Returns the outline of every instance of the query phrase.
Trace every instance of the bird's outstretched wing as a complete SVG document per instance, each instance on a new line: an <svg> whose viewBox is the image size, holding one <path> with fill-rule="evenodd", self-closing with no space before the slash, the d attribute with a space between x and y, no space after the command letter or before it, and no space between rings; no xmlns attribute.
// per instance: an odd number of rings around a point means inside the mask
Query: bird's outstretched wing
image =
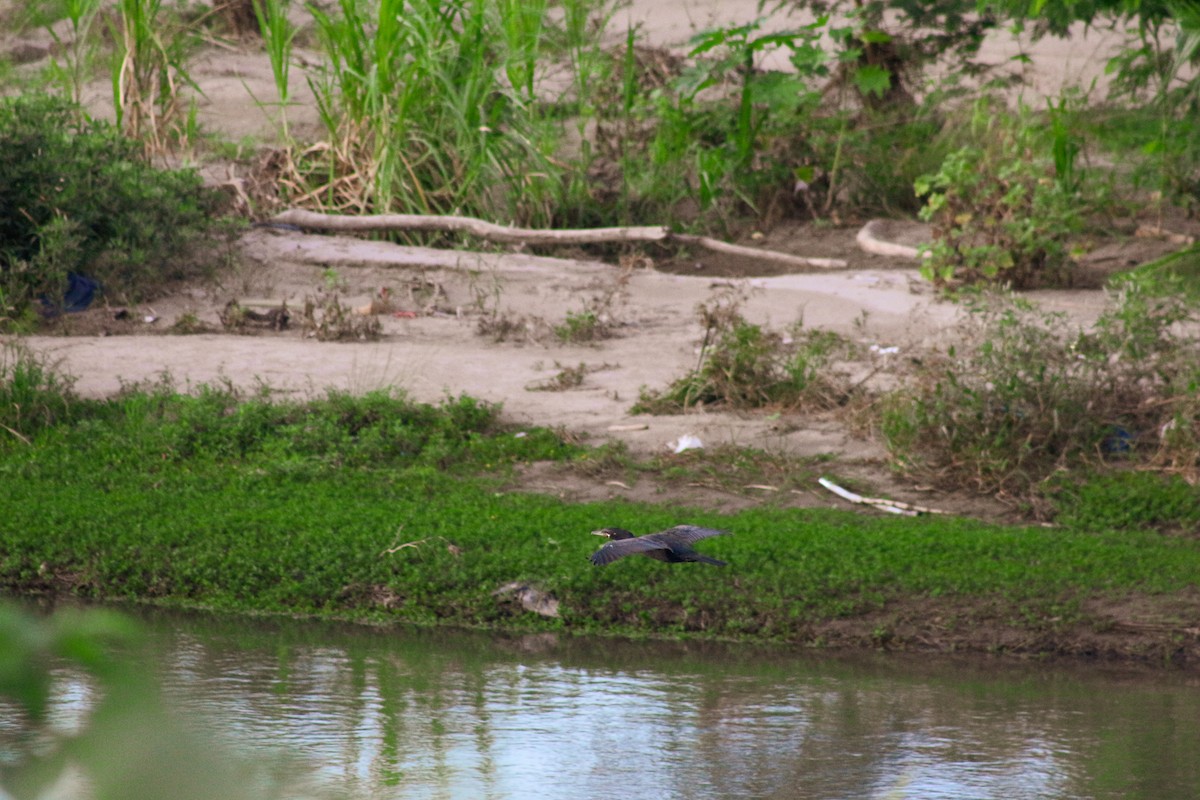
<svg viewBox="0 0 1200 800"><path fill-rule="evenodd" d="M679 525L660 532L639 537L611 541L605 544L590 557L591 563L598 566L605 565L625 556L659 550L669 550L678 545L690 546L694 542L714 536L728 535L728 531L688 525Z"/></svg>
<svg viewBox="0 0 1200 800"><path fill-rule="evenodd" d="M591 563L598 566L605 565L626 556L651 551L669 549L662 541L655 541L650 537L637 537L629 539L610 541L597 550L590 558Z"/></svg>
<svg viewBox="0 0 1200 800"><path fill-rule="evenodd" d="M662 542L682 543L689 545L706 538L722 535L729 535L728 531L689 525L678 525L660 532L648 535L640 538L646 540L658 540Z"/></svg>

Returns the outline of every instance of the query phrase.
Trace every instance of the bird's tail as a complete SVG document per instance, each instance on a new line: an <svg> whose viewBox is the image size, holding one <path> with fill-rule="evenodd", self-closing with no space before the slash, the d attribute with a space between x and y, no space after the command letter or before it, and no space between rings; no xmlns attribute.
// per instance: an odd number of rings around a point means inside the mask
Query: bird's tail
<svg viewBox="0 0 1200 800"><path fill-rule="evenodd" d="M717 566L727 566L727 562L722 561L705 555L697 554L694 560L698 562L705 563Z"/></svg>

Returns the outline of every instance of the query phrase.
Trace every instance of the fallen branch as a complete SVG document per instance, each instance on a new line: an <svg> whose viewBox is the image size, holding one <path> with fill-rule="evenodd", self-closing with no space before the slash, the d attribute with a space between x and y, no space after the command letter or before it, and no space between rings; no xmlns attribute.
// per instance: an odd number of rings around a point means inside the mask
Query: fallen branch
<svg viewBox="0 0 1200 800"><path fill-rule="evenodd" d="M928 257L928 251L923 255L918 247L908 245L888 240L886 230L889 221L876 219L867 222L859 231L856 236L856 242L862 250L868 253L889 257L916 260Z"/></svg>
<svg viewBox="0 0 1200 800"><path fill-rule="evenodd" d="M472 217L396 214L348 216L328 214L293 208L282 212L270 220L271 224L295 226L304 229L341 232L418 231L449 231L470 234L490 242L547 245L571 245L616 242L653 242L686 244L725 254L799 267L814 267L828 269L846 268L847 262L840 259L802 257L780 252L731 244L707 237L674 233L664 226L547 230L518 228L499 225Z"/></svg>
<svg viewBox="0 0 1200 800"><path fill-rule="evenodd" d="M841 259L802 257L776 251L731 244L707 237L693 235L670 233L668 239L674 242L696 246L715 252L797 267L815 267L825 269L840 269L848 266L847 262Z"/></svg>
<svg viewBox="0 0 1200 800"><path fill-rule="evenodd" d="M663 241L672 236L666 227L627 227L565 230L538 230L503 226L472 217L398 214L348 216L328 214L293 208L280 213L271 219L272 223L294 225L301 228L339 232L410 231L450 231L470 234L489 241L505 243L558 244L585 244L620 241Z"/></svg>
<svg viewBox="0 0 1200 800"><path fill-rule="evenodd" d="M853 503L871 505L885 512L907 516L917 516L925 514L946 514L947 512L940 510L893 500L864 497L845 489L822 477L817 480L822 486L846 500Z"/></svg>
<svg viewBox="0 0 1200 800"><path fill-rule="evenodd" d="M434 540L439 540L445 544L448 552L457 557L462 554L461 548L451 542L444 537L439 535L435 535L412 541L399 544L384 550L380 553L380 557L397 553L401 550L408 548L419 549L421 545ZM397 529L397 540L404 529L404 524Z"/></svg>

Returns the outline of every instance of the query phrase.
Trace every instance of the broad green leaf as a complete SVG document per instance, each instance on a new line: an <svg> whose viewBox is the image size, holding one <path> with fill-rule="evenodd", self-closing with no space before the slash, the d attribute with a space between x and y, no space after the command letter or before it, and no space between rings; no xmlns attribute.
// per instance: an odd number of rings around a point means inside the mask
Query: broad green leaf
<svg viewBox="0 0 1200 800"><path fill-rule="evenodd" d="M881 98L891 86L891 72L885 68L874 65L866 65L857 69L854 74L854 83L863 95L875 95Z"/></svg>

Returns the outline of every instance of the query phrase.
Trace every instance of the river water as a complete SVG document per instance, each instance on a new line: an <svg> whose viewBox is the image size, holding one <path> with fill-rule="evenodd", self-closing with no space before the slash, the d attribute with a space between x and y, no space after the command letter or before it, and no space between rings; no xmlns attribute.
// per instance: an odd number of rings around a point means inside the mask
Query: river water
<svg viewBox="0 0 1200 800"><path fill-rule="evenodd" d="M592 800L642 798L1200 798L1200 676L1164 671L1121 672L1090 667L1014 665L995 660L950 661L879 655L853 659L725 645L631 642L552 636L506 637L462 631L385 629L307 622L150 613L144 617L160 660L165 698L187 720L252 758L288 753L325 784L356 798L543 798ZM87 690L67 673L56 684L61 715L86 704Z"/></svg>

